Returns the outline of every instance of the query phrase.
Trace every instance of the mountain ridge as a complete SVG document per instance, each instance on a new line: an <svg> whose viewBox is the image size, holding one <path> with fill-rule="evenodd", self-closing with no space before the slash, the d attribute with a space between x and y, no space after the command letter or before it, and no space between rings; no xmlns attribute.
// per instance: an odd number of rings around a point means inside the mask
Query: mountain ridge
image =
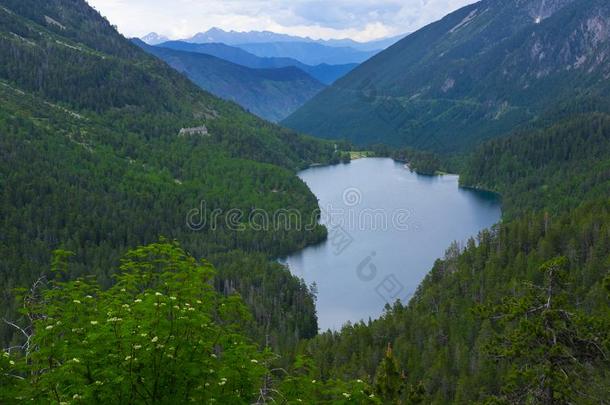
<svg viewBox="0 0 610 405"><path fill-rule="evenodd" d="M325 87L324 85L298 68L293 66L252 69L211 55L194 52L189 52L160 47L149 46L140 41L133 42L149 53L158 57L166 62L176 70L184 74L200 87L223 99L233 101L260 117L275 122L282 120Z"/></svg>
<svg viewBox="0 0 610 405"><path fill-rule="evenodd" d="M332 83L353 69L358 64L334 65L322 64L314 66L305 64L295 59L284 57L260 57L250 53L238 47L231 46L221 43L211 43L197 44L180 41L168 41L159 44L156 46L190 52L194 52L211 55L228 61L237 64L256 69L277 68L292 66L296 67L307 73L319 81L327 85Z"/></svg>
<svg viewBox="0 0 610 405"><path fill-rule="evenodd" d="M360 63L393 44L407 34L365 42L359 42L349 39L318 40L307 37L302 37L276 33L269 31L251 31L245 32L227 31L214 27L207 31L196 34L192 38L170 41L161 41L162 37L154 32L141 39L150 45L158 45L164 42L181 42L199 45L206 44L223 44L239 48L261 57L289 57L308 65L318 65L322 64L337 65Z"/></svg>
<svg viewBox="0 0 610 405"><path fill-rule="evenodd" d="M283 122L289 127L323 137L344 137L360 144L381 143L411 146L439 151L463 150L485 139L507 133L517 127L531 125L552 111L554 115L561 109L573 109L585 100L599 99L597 108L608 110L606 70L595 57L606 58L608 43L607 17L610 13L607 3L596 0L586 0L577 4L572 0L539 1L535 0L502 2L495 0L484 0L463 8L423 28L367 61L321 93ZM334 113L329 113L332 104Z"/></svg>
<svg viewBox="0 0 610 405"><path fill-rule="evenodd" d="M369 51L385 49L406 35L406 34L364 42L359 42L348 38L324 40L285 34L276 33L271 31L226 31L217 27L213 27L207 31L198 33L191 37L182 40L186 42L199 43L224 43L228 45L234 45L252 43L291 42L297 42L316 43L332 47L349 47L363 51Z"/></svg>
<svg viewBox="0 0 610 405"><path fill-rule="evenodd" d="M362 51L349 47L332 47L313 42L263 42L259 43L248 43L236 44L236 46L260 57L287 57L295 59L309 65L315 65L324 64L337 65L355 63L361 63L378 53L378 50L368 51Z"/></svg>

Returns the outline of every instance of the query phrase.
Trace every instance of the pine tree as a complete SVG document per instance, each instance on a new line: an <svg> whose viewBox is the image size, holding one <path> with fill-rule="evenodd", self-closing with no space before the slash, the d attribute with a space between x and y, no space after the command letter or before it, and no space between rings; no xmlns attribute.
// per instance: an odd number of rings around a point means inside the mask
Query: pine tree
<svg viewBox="0 0 610 405"><path fill-rule="evenodd" d="M397 363L393 355L392 345L389 342L385 356L380 363L377 369L375 379L375 393L387 402L401 403L400 398L404 388L405 375L399 371Z"/></svg>

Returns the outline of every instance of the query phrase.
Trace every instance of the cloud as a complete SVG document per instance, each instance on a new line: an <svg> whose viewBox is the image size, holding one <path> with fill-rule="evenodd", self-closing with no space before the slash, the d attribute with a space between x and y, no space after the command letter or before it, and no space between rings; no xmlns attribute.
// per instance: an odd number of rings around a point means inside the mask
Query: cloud
<svg viewBox="0 0 610 405"><path fill-rule="evenodd" d="M215 27L237 31L266 30L295 35L326 39L347 37L363 41L414 31L475 0L254 0L87 0L127 36L142 36L152 31L175 39L189 37L196 33Z"/></svg>
<svg viewBox="0 0 610 405"><path fill-rule="evenodd" d="M358 1L328 1L314 0L316 1L299 2L293 9L295 16L302 18L304 23L314 25L319 25L336 29L361 29L372 23L382 23L391 21L393 15L401 11L402 7L399 3L391 1L382 2Z"/></svg>

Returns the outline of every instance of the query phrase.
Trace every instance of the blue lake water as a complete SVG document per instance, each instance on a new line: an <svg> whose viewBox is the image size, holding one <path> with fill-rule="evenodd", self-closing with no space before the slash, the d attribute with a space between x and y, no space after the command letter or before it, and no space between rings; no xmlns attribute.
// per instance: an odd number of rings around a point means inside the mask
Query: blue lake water
<svg viewBox="0 0 610 405"><path fill-rule="evenodd" d="M401 164L385 158L369 158L354 161L350 164L306 169L299 174L318 198L323 215L321 220L329 229L329 239L322 244L307 248L283 260L294 274L310 284L315 282L318 289L317 311L321 330L338 329L346 322L379 317L386 303L392 303L397 299L407 302L437 259L442 257L452 241L466 242L468 238L498 222L501 215L500 201L493 194L458 188L458 175L422 176L412 173Z"/></svg>

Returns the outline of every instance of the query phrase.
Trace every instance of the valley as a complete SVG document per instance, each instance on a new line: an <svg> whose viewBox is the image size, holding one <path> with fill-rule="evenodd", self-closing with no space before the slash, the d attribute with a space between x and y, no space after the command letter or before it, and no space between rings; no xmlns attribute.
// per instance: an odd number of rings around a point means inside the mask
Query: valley
<svg viewBox="0 0 610 405"><path fill-rule="evenodd" d="M610 73L610 6L606 0L497 0L399 3L382 1L371 3L302 1L110 2L95 0L0 0L0 403L117 404L211 403L224 404L482 404L605 405L610 397Z"/></svg>
<svg viewBox="0 0 610 405"><path fill-rule="evenodd" d="M166 62L179 72L183 73L192 81L200 87L223 99L237 103L253 114L273 122L280 121L289 115L324 88L324 85L301 70L293 66L268 69L253 69L226 61L207 54L188 52L158 47L148 46L140 42L136 42L142 49Z"/></svg>
<svg viewBox="0 0 610 405"><path fill-rule="evenodd" d="M197 34L191 38L172 41L155 33L150 33L141 40L134 38L132 42L147 52L163 60L203 89L221 98L235 102L257 116L275 122L282 121L326 87L350 72L360 63L397 41L399 37L367 43L359 43L351 40L339 41L314 41L310 39L276 34L268 32L226 32L215 27L206 32Z"/></svg>

